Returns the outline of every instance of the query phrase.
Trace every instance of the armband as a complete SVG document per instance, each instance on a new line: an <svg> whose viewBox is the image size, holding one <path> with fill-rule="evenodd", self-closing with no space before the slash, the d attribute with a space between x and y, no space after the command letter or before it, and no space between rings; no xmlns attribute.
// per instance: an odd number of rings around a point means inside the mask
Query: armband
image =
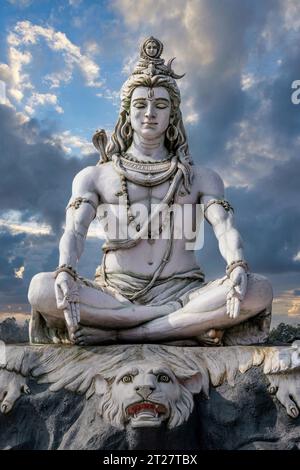
<svg viewBox="0 0 300 470"><path fill-rule="evenodd" d="M87 203L91 205L95 211L97 211L97 207L95 203L91 200L86 198L80 197L78 197L68 205L66 209L67 210L72 207L74 207L75 210L79 208L80 207L82 203Z"/></svg>
<svg viewBox="0 0 300 470"><path fill-rule="evenodd" d="M219 204L223 206L225 210L229 212L230 211L234 212L234 210L232 206L231 206L229 202L223 199L214 199L210 201L209 201L205 207L204 209L204 213L211 205L215 204Z"/></svg>

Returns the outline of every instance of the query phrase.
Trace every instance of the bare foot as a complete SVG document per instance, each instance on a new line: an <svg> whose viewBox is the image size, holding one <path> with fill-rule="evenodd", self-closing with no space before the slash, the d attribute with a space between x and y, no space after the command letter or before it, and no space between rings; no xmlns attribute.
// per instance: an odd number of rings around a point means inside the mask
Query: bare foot
<svg viewBox="0 0 300 470"><path fill-rule="evenodd" d="M80 324L77 330L73 335L73 340L75 344L83 346L91 345L110 344L115 343L117 338L116 331L112 330L104 330L96 328L92 328L87 326L82 326Z"/></svg>
<svg viewBox="0 0 300 470"><path fill-rule="evenodd" d="M218 346L222 345L222 338L224 334L224 332L225 331L221 330L212 329L208 331L197 336L198 343L203 346Z"/></svg>

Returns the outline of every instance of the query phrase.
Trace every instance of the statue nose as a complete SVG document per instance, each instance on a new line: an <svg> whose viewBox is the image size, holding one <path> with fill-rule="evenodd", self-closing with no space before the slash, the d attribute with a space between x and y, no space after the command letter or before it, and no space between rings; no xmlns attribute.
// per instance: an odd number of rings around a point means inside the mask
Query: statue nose
<svg viewBox="0 0 300 470"><path fill-rule="evenodd" d="M150 118L154 118L155 116L155 111L151 103L150 103L147 108L145 113L145 117Z"/></svg>
<svg viewBox="0 0 300 470"><path fill-rule="evenodd" d="M140 395L145 401L148 398L155 389L155 387L147 385L142 385L144 386L137 386L136 385L135 390L139 396Z"/></svg>

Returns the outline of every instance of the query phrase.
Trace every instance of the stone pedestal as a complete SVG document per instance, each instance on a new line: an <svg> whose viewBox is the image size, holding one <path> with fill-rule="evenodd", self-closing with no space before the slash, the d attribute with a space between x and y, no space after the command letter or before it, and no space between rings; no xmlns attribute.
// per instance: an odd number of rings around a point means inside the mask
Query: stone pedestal
<svg viewBox="0 0 300 470"><path fill-rule="evenodd" d="M183 347L150 345L133 345L80 348L75 346L32 346L24 344L10 345L1 348L0 393L1 402L0 427L0 449L101 449L110 450L143 449L147 450L254 449L294 449L300 446L299 406L300 402L299 345L296 341L291 347L259 346L240 346L217 348Z"/></svg>

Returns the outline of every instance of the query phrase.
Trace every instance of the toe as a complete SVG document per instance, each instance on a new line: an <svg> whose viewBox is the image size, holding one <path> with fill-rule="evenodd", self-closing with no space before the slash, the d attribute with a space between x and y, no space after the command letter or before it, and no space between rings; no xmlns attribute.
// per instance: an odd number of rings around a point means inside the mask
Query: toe
<svg viewBox="0 0 300 470"><path fill-rule="evenodd" d="M7 400L4 400L2 404L1 405L0 409L3 414L6 414L10 412L13 406L14 405Z"/></svg>
<svg viewBox="0 0 300 470"><path fill-rule="evenodd" d="M22 392L26 394L27 395L29 395L31 392L30 388L26 385L28 384L24 384L22 387Z"/></svg>
<svg viewBox="0 0 300 470"><path fill-rule="evenodd" d="M281 403L286 409L288 415L293 418L297 418L299 414L299 411L294 401L289 397L288 393L284 392L281 392L280 387L276 395L278 399Z"/></svg>
<svg viewBox="0 0 300 470"><path fill-rule="evenodd" d="M76 340L80 338L84 335L84 333L82 329L77 330L74 334L74 339Z"/></svg>

